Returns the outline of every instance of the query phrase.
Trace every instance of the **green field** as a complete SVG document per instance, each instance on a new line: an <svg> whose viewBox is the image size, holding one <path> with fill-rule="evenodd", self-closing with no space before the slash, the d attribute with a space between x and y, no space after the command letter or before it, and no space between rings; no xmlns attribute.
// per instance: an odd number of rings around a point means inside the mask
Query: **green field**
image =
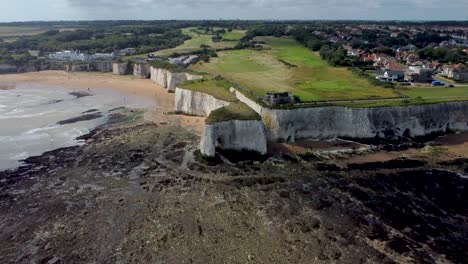
<svg viewBox="0 0 468 264"><path fill-rule="evenodd" d="M262 96L269 92L278 92L289 91L300 97L303 102L334 100L344 100L390 98L396 98L400 96L392 90L370 84L367 80L356 76L345 68L331 67L317 55L293 40L285 38L263 37L257 39L263 41L272 49L256 50L242 50L219 52L219 58L213 58L210 63L202 63L192 66L193 70L222 76L232 80L244 88L253 91L257 96Z"/></svg>
<svg viewBox="0 0 468 264"><path fill-rule="evenodd" d="M41 28L30 27L10 26L0 26L0 37L24 36L29 35L33 35L42 33L47 31Z"/></svg>
<svg viewBox="0 0 468 264"><path fill-rule="evenodd" d="M35 35L43 33L51 29L57 29L61 31L65 31L76 30L76 28L48 28L34 27L12 26L0 26L0 37L3 38L13 37L26 36Z"/></svg>
<svg viewBox="0 0 468 264"><path fill-rule="evenodd" d="M233 30L233 31L223 34L223 40L230 41L239 41L245 35L245 31L241 30Z"/></svg>
<svg viewBox="0 0 468 264"><path fill-rule="evenodd" d="M220 100L228 101L229 102L233 102L237 100L234 94L228 90L233 86L229 81L222 79L215 78L213 79L204 79L192 81L188 81L183 84L183 88L185 89L202 92L207 93Z"/></svg>
<svg viewBox="0 0 468 264"><path fill-rule="evenodd" d="M207 45L215 49L230 48L234 47L237 43L237 41L230 41L233 40L237 40L241 38L245 35L245 31L239 30L234 30L223 35L221 37L231 40L229 41L212 42L212 35L206 34L197 30L194 28L184 28L182 30L183 34L193 37L189 40L185 41L185 43L177 47L171 49L167 49L156 52L155 54L162 56L168 56L174 53L188 53L200 50L200 45Z"/></svg>
<svg viewBox="0 0 468 264"><path fill-rule="evenodd" d="M243 103L238 102L236 103L232 103L229 105L211 112L205 122L208 124L213 124L219 122L227 121L232 120L261 120L260 115Z"/></svg>
<svg viewBox="0 0 468 264"><path fill-rule="evenodd" d="M468 97L468 86L463 87L456 87L452 88L446 87L433 87L407 88L401 89L402 92L409 96L413 98L419 97L426 98L431 98L454 97Z"/></svg>

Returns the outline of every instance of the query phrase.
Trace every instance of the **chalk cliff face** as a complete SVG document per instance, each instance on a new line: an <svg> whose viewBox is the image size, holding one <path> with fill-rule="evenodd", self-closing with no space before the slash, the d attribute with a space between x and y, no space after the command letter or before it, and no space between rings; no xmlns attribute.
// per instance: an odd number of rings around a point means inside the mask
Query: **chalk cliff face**
<svg viewBox="0 0 468 264"><path fill-rule="evenodd" d="M150 71L151 73L151 80L159 85L164 88L167 88L168 92L175 92L177 86L184 82L188 80L195 80L200 79L203 77L198 75L194 75L189 73L170 72L169 70L151 67Z"/></svg>
<svg viewBox="0 0 468 264"><path fill-rule="evenodd" d="M130 72L129 65L127 62L122 63L116 62L115 61L112 65L113 70L113 74L118 75L125 75L129 73Z"/></svg>
<svg viewBox="0 0 468 264"><path fill-rule="evenodd" d="M94 71L103 72L112 72L112 62L110 61L94 61L96 62L82 63L75 63L65 64L64 67L65 71L74 72Z"/></svg>
<svg viewBox="0 0 468 264"><path fill-rule="evenodd" d="M389 138L396 136L422 136L437 132L444 132L450 130L468 131L468 102L453 102L425 105L394 107L366 108L332 107L300 108L302 109L283 110L264 108L237 91L235 96L261 115L268 132L268 137L272 140L284 140L292 142L296 139L303 138L330 138L341 137L364 138L382 137Z"/></svg>
<svg viewBox="0 0 468 264"><path fill-rule="evenodd" d="M149 79L150 77L150 65L146 63L135 63L134 65L134 69L133 74L135 78L144 79Z"/></svg>
<svg viewBox="0 0 468 264"><path fill-rule="evenodd" d="M150 72L151 70L151 80L157 84L164 88L167 88L167 70L158 68L151 67Z"/></svg>
<svg viewBox="0 0 468 264"><path fill-rule="evenodd" d="M176 88L175 93L175 112L181 113L189 115L202 116L207 116L213 111L217 109L221 108L230 104L230 102L228 102L214 98L213 96L200 92L183 89L180 88Z"/></svg>
<svg viewBox="0 0 468 264"><path fill-rule="evenodd" d="M245 150L258 152L263 155L267 153L267 145L264 125L261 121L255 120L230 120L232 121L217 122L219 123L205 125L205 129L200 144L200 150L203 156L214 157L215 155L216 148L227 150L243 151Z"/></svg>

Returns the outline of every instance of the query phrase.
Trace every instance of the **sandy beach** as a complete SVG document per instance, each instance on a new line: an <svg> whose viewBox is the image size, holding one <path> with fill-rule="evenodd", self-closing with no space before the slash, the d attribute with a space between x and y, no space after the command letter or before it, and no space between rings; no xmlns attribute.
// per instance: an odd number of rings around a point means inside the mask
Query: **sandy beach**
<svg viewBox="0 0 468 264"><path fill-rule="evenodd" d="M110 73L82 72L46 71L40 72L33 72L18 74L12 74L0 75L0 82L9 84L20 83L36 83L75 88L86 89L90 89L109 88L118 90L125 93L148 97L154 99L157 105L156 109L151 110L146 113L145 119L156 123L167 122L165 123L179 124L200 135L203 130L204 118L169 114L174 110L174 94L167 93L167 90L147 79L137 79L130 75L122 76L114 75Z"/></svg>

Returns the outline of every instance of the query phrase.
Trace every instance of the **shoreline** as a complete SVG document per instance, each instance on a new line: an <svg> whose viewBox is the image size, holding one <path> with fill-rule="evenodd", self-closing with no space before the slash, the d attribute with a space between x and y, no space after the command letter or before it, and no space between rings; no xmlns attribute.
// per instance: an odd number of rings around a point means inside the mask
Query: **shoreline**
<svg viewBox="0 0 468 264"><path fill-rule="evenodd" d="M261 260L265 259L280 263L300 263L304 260L321 258L320 263L356 258L356 252L373 262L397 263L432 262L435 258L446 262L459 262L465 253L458 245L464 241L458 232L439 232L439 230L463 230L467 218L461 207L451 201L460 199L463 205L467 179L458 176L468 168L463 159L442 163L412 156L407 159L393 159L382 162L347 163L338 168L322 160L311 161L308 157L275 155L263 162L251 162L210 164L196 157L197 139L181 127L134 122L100 130L86 135L84 146L57 149L28 159L27 165L12 171L0 171L0 190L3 194L0 200L1 229L5 230L1 244L3 250L0 259L4 262L44 262L51 259L67 262L144 262L149 260L167 263L181 263L190 258L196 263L220 262L231 257L241 259L250 254ZM336 157L333 163L347 161L348 157ZM204 243L184 243L188 237ZM419 254L422 246L431 254Z"/></svg>
<svg viewBox="0 0 468 264"><path fill-rule="evenodd" d="M110 73L84 72L46 71L34 72L10 74L4 74L0 75L0 83L35 83L65 87L69 88L92 89L112 89L129 94L141 96L153 99L156 104L156 108L147 110L145 114L145 120L155 123L168 123L185 127L200 136L203 131L205 118L201 117L197 117L168 114L174 111L174 94L168 93L167 90L154 83L148 79L137 79L130 75L114 75Z"/></svg>

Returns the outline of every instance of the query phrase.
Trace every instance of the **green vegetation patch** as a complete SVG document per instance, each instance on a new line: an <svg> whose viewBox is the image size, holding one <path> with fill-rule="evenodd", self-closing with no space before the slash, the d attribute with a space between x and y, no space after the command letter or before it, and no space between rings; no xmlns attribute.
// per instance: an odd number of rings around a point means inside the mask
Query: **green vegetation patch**
<svg viewBox="0 0 468 264"><path fill-rule="evenodd" d="M384 100L376 102L355 102L347 104L341 104L344 106L355 108L365 108L386 107L408 106L421 105L426 105L430 104L443 103L461 101L468 101L468 97L462 97L440 98L423 98L419 97L415 98L396 100Z"/></svg>
<svg viewBox="0 0 468 264"><path fill-rule="evenodd" d="M225 107L216 110L212 112L206 120L206 124L213 124L219 122L234 120L261 120L261 116L245 104L238 102L237 103L233 103Z"/></svg>
<svg viewBox="0 0 468 264"><path fill-rule="evenodd" d="M246 32L247 31L241 30L233 30L230 32L226 32L226 33L222 35L223 39L223 40L228 41L238 41L245 36Z"/></svg>
<svg viewBox="0 0 468 264"><path fill-rule="evenodd" d="M42 28L38 27L34 27L14 26L0 26L0 37L20 36L33 35L39 34L45 32L46 30Z"/></svg>
<svg viewBox="0 0 468 264"><path fill-rule="evenodd" d="M151 62L150 65L155 68L164 69L168 70L172 72L183 72L184 70L184 69L175 64L170 63L166 61L160 60L155 60Z"/></svg>
<svg viewBox="0 0 468 264"><path fill-rule="evenodd" d="M182 33L191 37L191 39L187 40L181 45L174 48L161 50L155 53L160 56L170 56L175 53L182 54L186 54L196 52L202 50L201 46L208 46L214 49L234 48L237 43L237 40L241 39L245 35L245 31L238 30L234 30L221 35L224 40L217 42L213 42L213 35L199 30L195 27L191 27L182 29Z"/></svg>
<svg viewBox="0 0 468 264"><path fill-rule="evenodd" d="M185 82L182 86L183 89L191 90L205 93L211 95L216 98L220 100L231 102L238 101L234 94L228 90L234 85L230 82L220 77L216 77L211 79L205 79L189 81Z"/></svg>
<svg viewBox="0 0 468 264"><path fill-rule="evenodd" d="M212 58L209 64L201 62L191 67L198 71L207 72L225 77L231 80L260 97L269 92L282 92L287 91L299 96L302 102L308 102L342 100L372 99L385 98L400 98L399 94L393 90L372 84L368 79L355 75L346 68L329 66L318 54L311 51L294 40L287 38L265 37L258 37L257 40L265 42L271 49L255 50L242 50L218 52L219 58Z"/></svg>
<svg viewBox="0 0 468 264"><path fill-rule="evenodd" d="M421 97L426 99L433 98L437 99L451 97L467 97L468 100L468 86L464 86L462 87L430 87L408 88L404 88L400 89L403 93L413 98Z"/></svg>

